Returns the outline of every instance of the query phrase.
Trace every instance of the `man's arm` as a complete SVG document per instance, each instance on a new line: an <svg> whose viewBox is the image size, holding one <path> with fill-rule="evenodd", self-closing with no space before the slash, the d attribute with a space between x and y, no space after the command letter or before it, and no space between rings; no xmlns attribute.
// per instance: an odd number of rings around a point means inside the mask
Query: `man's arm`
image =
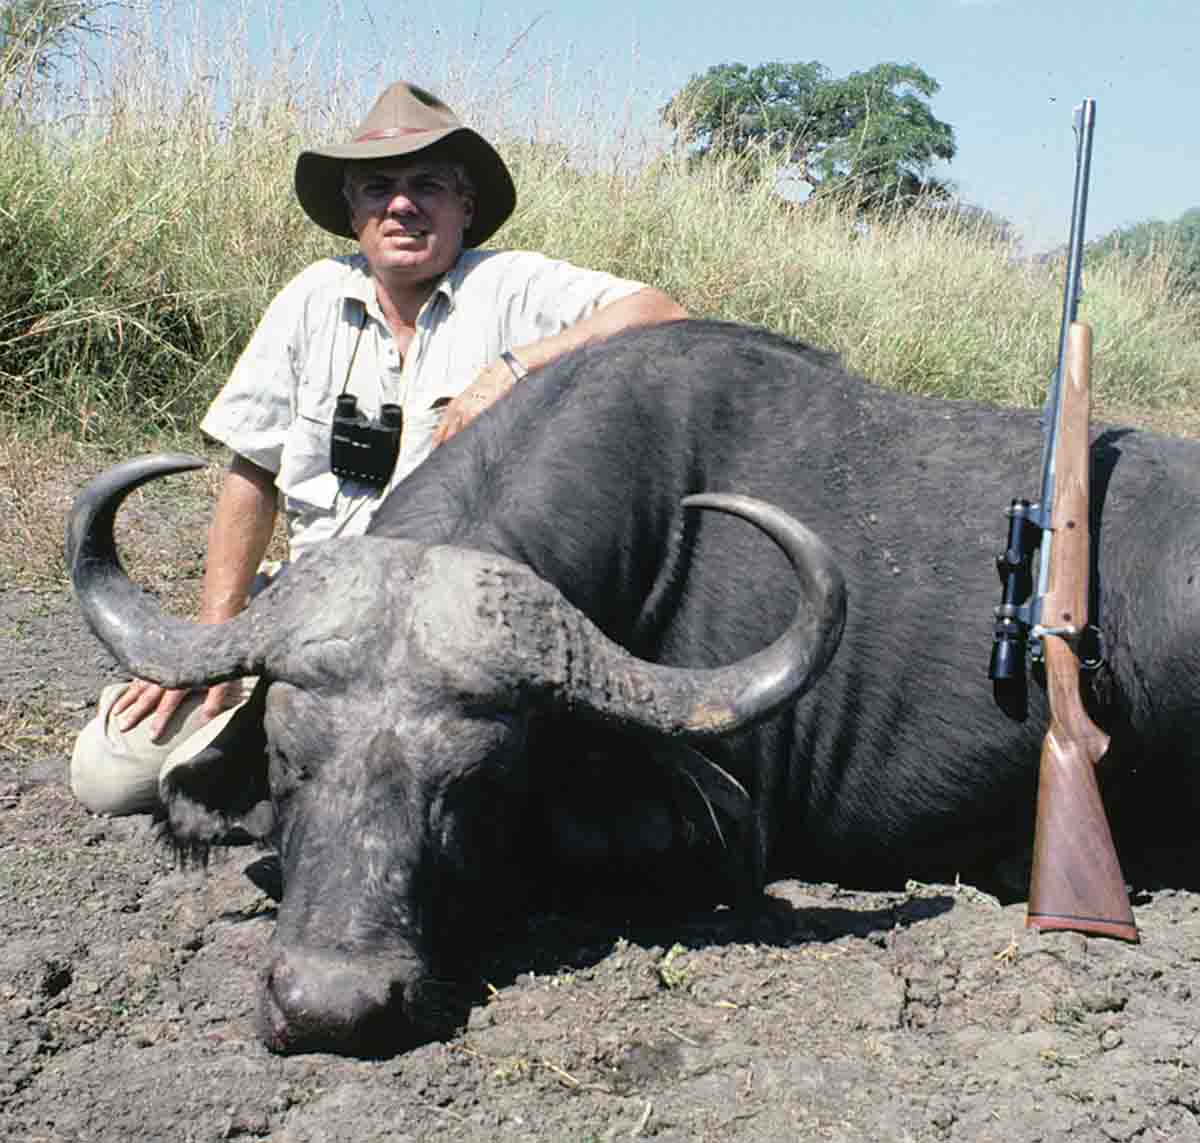
<svg viewBox="0 0 1200 1143"><path fill-rule="evenodd" d="M219 623L242 611L257 569L271 540L276 512L276 498L273 473L235 454L226 473L210 525L206 569L200 611L200 622ZM118 726L127 731L150 715L153 738L158 738L187 692L182 690L168 690L145 680L134 680L113 707L113 716L119 716ZM228 683L209 688L202 711L210 719L227 707Z"/></svg>
<svg viewBox="0 0 1200 1143"><path fill-rule="evenodd" d="M272 537L276 512L275 474L235 453L225 477L210 527L205 578L200 613L200 622L219 623L243 610L255 575Z"/></svg>
<svg viewBox="0 0 1200 1143"><path fill-rule="evenodd" d="M664 292L652 287L646 287L606 305L558 333L535 342L508 348L527 370L539 369L568 352L631 328L687 318L687 312ZM448 405L433 438L435 448L461 429L514 386L516 378L503 360L490 363L468 388Z"/></svg>
<svg viewBox="0 0 1200 1143"><path fill-rule="evenodd" d="M656 288L647 287L598 309L595 313L553 336L521 346L508 347L528 370L540 368L570 351L630 328L686 318L688 314L671 297Z"/></svg>

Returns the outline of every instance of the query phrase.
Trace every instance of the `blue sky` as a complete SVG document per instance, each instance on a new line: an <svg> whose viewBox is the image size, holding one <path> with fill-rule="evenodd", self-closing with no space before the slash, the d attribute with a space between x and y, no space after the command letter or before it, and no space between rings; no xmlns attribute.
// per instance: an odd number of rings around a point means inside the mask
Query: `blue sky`
<svg viewBox="0 0 1200 1143"><path fill-rule="evenodd" d="M474 59L468 75L509 76L511 90L535 107L551 87L561 104L564 86L622 123L653 125L655 110L692 75L721 62L820 61L838 76L886 61L918 64L941 84L932 111L955 129L959 155L941 172L955 182L962 197L1014 221L1032 252L1064 243L1068 229L1073 158L1071 110L1084 96L1097 99L1097 112L1088 236L1149 218L1172 219L1200 201L1200 0L1146 0L1142 4L1107 0L896 0L891 4L856 0L723 0L543 0L517 5L489 0L416 0L394 7L381 0L342 0L336 9L315 0L281 0L289 33L338 21L336 34L376 76L419 79L434 86L454 60Z"/></svg>

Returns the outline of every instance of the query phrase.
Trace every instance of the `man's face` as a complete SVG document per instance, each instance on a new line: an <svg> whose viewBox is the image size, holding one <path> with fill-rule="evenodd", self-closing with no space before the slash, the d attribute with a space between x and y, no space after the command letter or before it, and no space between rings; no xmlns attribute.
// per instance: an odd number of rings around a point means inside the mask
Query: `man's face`
<svg viewBox="0 0 1200 1143"><path fill-rule="evenodd" d="M474 205L471 197L460 189L460 180L453 165L436 159L416 157L409 159L391 159L353 167L348 171L347 188L351 225L374 274L416 285L437 278L452 266L462 249L463 232L472 220Z"/></svg>

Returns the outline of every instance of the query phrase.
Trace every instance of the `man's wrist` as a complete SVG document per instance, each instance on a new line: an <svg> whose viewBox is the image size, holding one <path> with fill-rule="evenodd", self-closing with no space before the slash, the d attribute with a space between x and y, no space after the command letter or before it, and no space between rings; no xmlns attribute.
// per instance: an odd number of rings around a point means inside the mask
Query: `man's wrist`
<svg viewBox="0 0 1200 1143"><path fill-rule="evenodd" d="M515 355L511 350L506 349L500 354L500 358L508 368L515 381L520 381L526 378L529 371L525 366Z"/></svg>

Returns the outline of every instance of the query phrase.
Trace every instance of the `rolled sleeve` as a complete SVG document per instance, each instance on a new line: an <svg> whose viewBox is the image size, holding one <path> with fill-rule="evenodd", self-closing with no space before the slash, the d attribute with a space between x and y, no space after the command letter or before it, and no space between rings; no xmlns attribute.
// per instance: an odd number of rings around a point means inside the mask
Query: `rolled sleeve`
<svg viewBox="0 0 1200 1143"><path fill-rule="evenodd" d="M279 473L286 436L295 416L295 397L298 387L297 343L304 331L305 303L311 288L304 272L286 286L272 301L226 382L200 424L203 432L253 463L273 473Z"/></svg>
<svg viewBox="0 0 1200 1143"><path fill-rule="evenodd" d="M616 301L647 288L645 284L595 270L589 270L551 258L540 258L541 265L529 279L511 321L513 325L531 327L525 340L533 340L537 337L552 337Z"/></svg>
<svg viewBox="0 0 1200 1143"><path fill-rule="evenodd" d="M646 288L645 284L536 254L522 253L512 267L521 285L506 296L511 345L556 335L612 303Z"/></svg>

